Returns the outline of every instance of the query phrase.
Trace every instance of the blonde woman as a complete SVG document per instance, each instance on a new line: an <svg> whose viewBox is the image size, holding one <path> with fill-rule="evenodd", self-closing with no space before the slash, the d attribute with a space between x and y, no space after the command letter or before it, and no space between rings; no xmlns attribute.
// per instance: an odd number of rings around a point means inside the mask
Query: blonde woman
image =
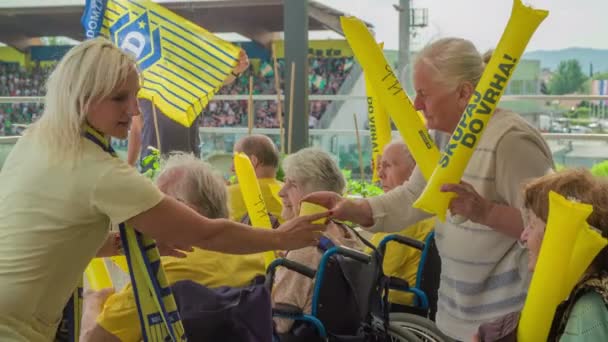
<svg viewBox="0 0 608 342"><path fill-rule="evenodd" d="M522 203L520 186L530 179L542 176L553 167L551 152L540 133L517 114L507 110L497 109L479 142L462 177L463 184L444 184L441 191L456 193L457 197L450 204L451 213L468 218L465 223L437 222L435 229L436 244L442 261L437 317L437 325L446 335L459 340L470 340L479 325L522 307L529 279L525 268L527 255L516 245L523 228L519 209ZM482 56L471 42L460 38L444 38L428 45L419 53L413 67L413 81L416 93L414 106L424 114L429 129L451 134L456 130L461 117L475 90L490 56ZM408 182L381 196L352 202L330 193L314 194L307 199L331 208L335 218L355 222L375 232L381 231L394 232L431 216L411 207L427 184L417 167ZM500 87L507 87L503 80Z"/></svg>
<svg viewBox="0 0 608 342"><path fill-rule="evenodd" d="M208 219L182 203L162 194L154 184L120 159L112 157L105 149L109 137L126 138L132 116L138 115L137 94L141 86L135 60L107 40L100 38L78 44L64 56L48 79L44 113L40 119L28 129L12 150L0 174L0 297L0 341L52 341L55 334L62 310L88 263L105 241L110 223L126 222L151 237L172 246L190 246L231 253L249 253L267 250L292 249L315 244L323 227L309 223L324 214L295 219L272 231L251 228L225 219ZM100 137L98 143L84 137L85 132Z"/></svg>

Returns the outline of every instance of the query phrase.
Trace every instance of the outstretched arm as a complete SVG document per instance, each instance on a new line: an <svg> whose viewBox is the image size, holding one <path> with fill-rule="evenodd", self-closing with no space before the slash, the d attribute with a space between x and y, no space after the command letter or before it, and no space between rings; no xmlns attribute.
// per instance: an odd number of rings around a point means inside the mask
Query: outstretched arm
<svg viewBox="0 0 608 342"><path fill-rule="evenodd" d="M225 219L209 219L200 215L190 208L176 200L165 196L156 206L131 218L128 223L140 231L166 244L176 246L186 246L190 245L205 249L226 253L241 254L248 254L271 250L285 250L296 249L316 244L324 226L312 224L312 221L328 216L328 212L295 218L283 224L276 230L271 230L255 228Z"/></svg>

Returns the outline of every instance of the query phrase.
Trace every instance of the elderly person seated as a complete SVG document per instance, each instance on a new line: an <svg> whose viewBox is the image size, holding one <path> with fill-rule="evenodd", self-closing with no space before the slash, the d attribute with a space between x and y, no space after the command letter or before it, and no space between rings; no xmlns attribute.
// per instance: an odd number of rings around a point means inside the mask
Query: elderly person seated
<svg viewBox="0 0 608 342"><path fill-rule="evenodd" d="M341 172L333 159L324 151L312 148L306 148L286 157L282 164L285 172L285 183L279 194L283 202L282 219L288 220L299 215L300 207L300 201L304 195L317 191L331 191L341 195L344 191L345 181ZM273 289L272 298L274 304L288 304L302 309L303 313L311 314L314 281L300 274L285 268L279 268L276 273ZM336 245L362 249L356 237L345 226L329 221L324 235ZM308 247L287 252L285 257L316 270L324 251L317 247ZM288 333L293 323L293 320L275 318L276 330L279 334Z"/></svg>
<svg viewBox="0 0 608 342"><path fill-rule="evenodd" d="M384 191L388 192L408 181L415 167L416 163L405 144L401 141L395 141L385 146L378 167L378 174ZM415 286L418 268L421 258L421 250L393 242L388 244L384 257L383 268L385 274L392 277L396 277L407 281L410 286ZM434 218L420 221L402 230L397 234L423 242L434 226ZM413 294L400 291L390 290L389 295L389 302L402 305L411 305L413 301ZM371 242L377 246L389 233L377 233L372 236Z"/></svg>
<svg viewBox="0 0 608 342"><path fill-rule="evenodd" d="M157 185L163 193L184 203L201 214L211 218L228 218L228 204L227 191L222 178L213 172L209 165L189 154L180 153L170 156L157 179ZM172 285L179 281L188 280L210 288L223 286L238 287L248 285L256 276L265 274L265 267L261 254L243 255L231 255L194 248L185 258L167 257L161 258L168 281ZM138 314L132 288L129 283L123 290L115 294L107 289L97 292L86 293L80 341L142 341L142 336Z"/></svg>
<svg viewBox="0 0 608 342"><path fill-rule="evenodd" d="M280 158L279 152L275 144L269 137L262 135L251 135L242 138L235 143L234 150L235 153L243 153L249 157L259 184L261 193L270 216L273 228L277 228L280 221L276 219L280 216L282 209L281 203L273 193L273 189L282 187L284 184L276 179ZM228 187L230 214L230 219L246 224L251 224L241 190L240 184L233 184ZM235 172L234 164L232 164L231 171Z"/></svg>
<svg viewBox="0 0 608 342"><path fill-rule="evenodd" d="M592 205L593 211L587 219L588 224L601 232L604 237L608 237L608 182L594 178L588 170L568 170L542 177L529 183L524 189L524 208L521 213L526 226L520 238L525 244L528 251L528 268L532 273L535 268L543 240L549 211L548 192L553 191L565 197ZM608 341L608 246L599 252L566 300L557 308L547 341L569 342L574 341ZM516 341L516 330L520 313L513 313L490 323L483 324L474 339L476 341Z"/></svg>

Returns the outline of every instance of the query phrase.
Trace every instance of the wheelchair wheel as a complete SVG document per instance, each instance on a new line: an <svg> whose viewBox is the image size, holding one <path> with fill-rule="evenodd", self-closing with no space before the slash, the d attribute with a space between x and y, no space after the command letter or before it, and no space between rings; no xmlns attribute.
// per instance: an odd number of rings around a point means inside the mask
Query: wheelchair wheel
<svg viewBox="0 0 608 342"><path fill-rule="evenodd" d="M406 329L402 328L402 327L390 325L388 329L388 335L387 342L422 342L416 335Z"/></svg>
<svg viewBox="0 0 608 342"><path fill-rule="evenodd" d="M417 337L420 342L452 342L453 340L445 335L437 328L433 322L423 317L411 314L403 313L391 313L389 321L391 327L399 327L409 332Z"/></svg>

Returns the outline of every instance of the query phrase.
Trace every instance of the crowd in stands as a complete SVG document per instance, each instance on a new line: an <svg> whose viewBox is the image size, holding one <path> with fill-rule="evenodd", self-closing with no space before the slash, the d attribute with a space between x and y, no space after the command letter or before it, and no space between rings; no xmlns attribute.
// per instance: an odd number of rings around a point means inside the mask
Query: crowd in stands
<svg viewBox="0 0 608 342"><path fill-rule="evenodd" d="M43 67L36 65L30 71L16 63L0 63L0 96L44 96L44 82L53 67ZM319 95L336 95L351 69L353 64L353 57L344 58L309 58L309 78L310 94ZM212 100L203 113L203 118L199 123L204 127L241 127L247 125L247 100ZM253 95L261 94L268 95L276 94L273 68L271 63L262 62L260 67L255 71L251 68L231 84L222 88L218 94L227 95L241 95L249 93L249 77L254 76ZM0 135L10 135L15 133L13 125L30 123L42 113L43 104L39 103L14 103L12 104L0 104ZM254 101L255 120L254 125L259 128L278 128L279 124L277 103L273 100L267 101ZM316 128L330 101L310 101L309 128ZM285 69L284 60L279 59L279 74L285 75ZM281 78L282 89L285 81ZM283 112L287 113L288 109L284 107Z"/></svg>
<svg viewBox="0 0 608 342"><path fill-rule="evenodd" d="M319 95L333 95L337 94L342 84L352 68L353 58L310 58L309 63L309 78L310 94ZM202 126L207 127L243 126L247 124L247 100L229 101L213 100L205 110L203 116ZM253 95L269 95L276 94L273 68L272 64L262 62L259 71L254 71L252 67L235 82L222 88L218 94L227 95L241 95L249 93L249 77L253 75ZM277 103L273 100L266 101L254 101L255 120L254 125L261 128L279 128L279 123L277 112ZM331 101L310 101L309 127L316 128L321 117ZM279 74L285 75L286 70L283 60L278 60ZM280 84L284 90L284 81L281 77ZM283 107L283 112L287 113L288 109Z"/></svg>
<svg viewBox="0 0 608 342"><path fill-rule="evenodd" d="M4 63L0 62L0 96L44 96L44 84L48 75L51 71L51 67L42 67L37 63L30 71L16 63ZM41 103L0 103L0 135L9 135L13 134L13 124L23 124L32 122L41 114L43 106Z"/></svg>

